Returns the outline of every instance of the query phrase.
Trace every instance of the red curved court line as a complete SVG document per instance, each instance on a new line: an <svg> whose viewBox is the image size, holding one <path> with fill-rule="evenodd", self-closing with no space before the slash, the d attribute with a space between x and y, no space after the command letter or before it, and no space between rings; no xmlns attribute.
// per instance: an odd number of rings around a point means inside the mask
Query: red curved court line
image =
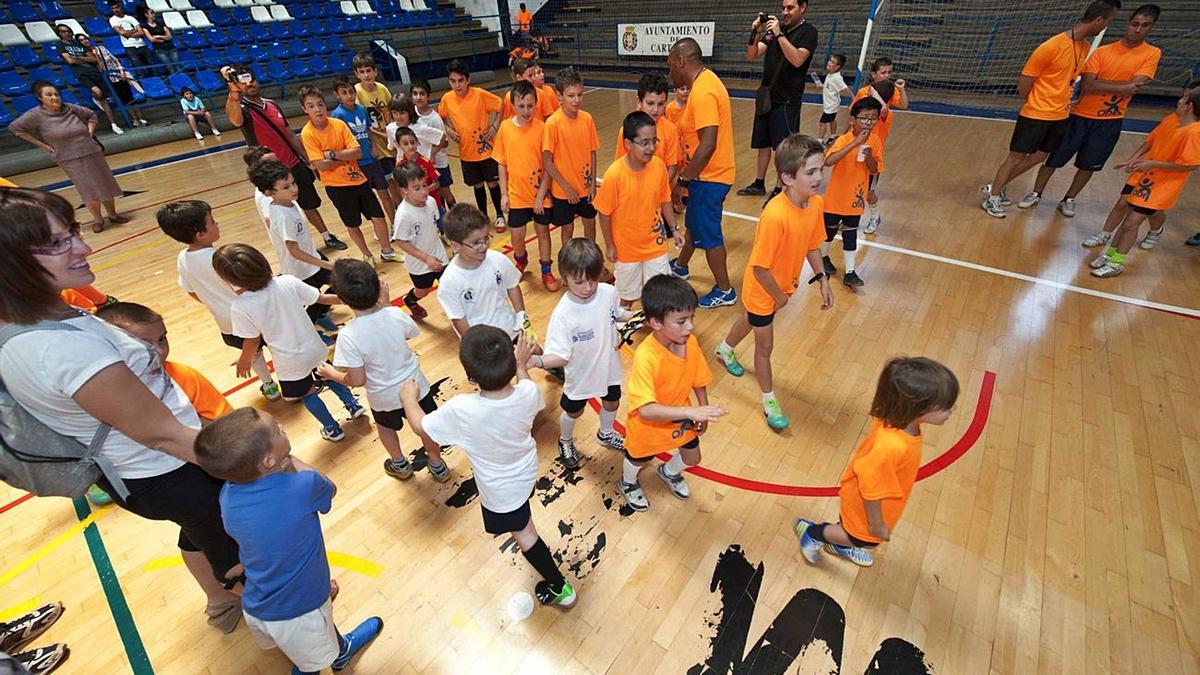
<svg viewBox="0 0 1200 675"><path fill-rule="evenodd" d="M5 505L0 508L0 514L12 509L33 497L33 493L26 493L24 495Z"/></svg>
<svg viewBox="0 0 1200 675"><path fill-rule="evenodd" d="M101 252L149 233L160 231L157 226L148 228L107 244L98 248L93 249L92 254ZM251 196L247 196L224 203L210 206L212 211L239 203L253 198ZM146 207L140 207L128 212L132 212ZM170 202L176 200L166 200ZM193 194L200 194L198 192Z"/></svg>

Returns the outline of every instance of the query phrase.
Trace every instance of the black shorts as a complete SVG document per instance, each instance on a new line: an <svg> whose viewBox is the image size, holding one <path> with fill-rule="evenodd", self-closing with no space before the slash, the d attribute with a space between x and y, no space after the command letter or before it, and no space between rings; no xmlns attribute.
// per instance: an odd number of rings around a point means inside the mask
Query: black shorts
<svg viewBox="0 0 1200 675"><path fill-rule="evenodd" d="M367 164L360 164L360 168L367 179L368 184L375 190L386 190L389 172L385 170L379 161L375 161Z"/></svg>
<svg viewBox="0 0 1200 675"><path fill-rule="evenodd" d="M1067 124L1067 119L1052 121L1038 120L1019 115L1010 140L1009 148L1012 153L1031 154L1038 152L1050 153L1057 149L1064 135Z"/></svg>
<svg viewBox="0 0 1200 675"><path fill-rule="evenodd" d="M372 408L371 413L374 420L378 426L398 431L403 428L406 418L403 408L394 409L385 411L378 411ZM434 396L435 391L431 388L424 398L420 399L419 404L420 408L427 414L432 412L438 408Z"/></svg>
<svg viewBox="0 0 1200 675"><path fill-rule="evenodd" d="M306 211L316 209L321 205L322 201L315 187L315 176L304 161L298 161L296 165L289 168L299 191L297 202L301 209Z"/></svg>
<svg viewBox="0 0 1200 675"><path fill-rule="evenodd" d="M453 180L452 173L450 168L448 165L444 167L436 167L436 171L438 175L438 181L439 187L448 187L452 185L454 181Z"/></svg>
<svg viewBox="0 0 1200 675"><path fill-rule="evenodd" d="M1149 216L1156 214L1160 210L1131 204L1125 202L1127 207L1131 210L1138 213ZM1127 196L1133 193L1133 186L1126 183L1121 190L1121 195Z"/></svg>
<svg viewBox="0 0 1200 675"><path fill-rule="evenodd" d="M109 95L107 86L99 71L94 68L77 72L72 71L78 81L80 86L91 95L90 89L94 87L100 90L102 99L107 99Z"/></svg>
<svg viewBox="0 0 1200 675"><path fill-rule="evenodd" d="M1123 123L1123 119L1094 119L1071 115L1061 142L1045 161L1045 166L1056 169L1064 167L1071 158L1075 157L1075 168L1093 172L1102 170L1120 138Z"/></svg>
<svg viewBox="0 0 1200 675"><path fill-rule="evenodd" d="M498 513L490 510L481 504L484 527L485 532L495 535L500 535L523 530L531 520L531 510L528 500L512 512Z"/></svg>
<svg viewBox="0 0 1200 675"><path fill-rule="evenodd" d="M302 281L321 292L326 292L326 288L330 285L332 276L331 270L320 268L317 272ZM319 303L315 303L306 307L306 313L311 320L315 321L327 315L331 309L330 305ZM328 260L323 254L317 253L324 260Z"/></svg>
<svg viewBox="0 0 1200 675"><path fill-rule="evenodd" d="M553 207L548 208L544 208L542 214L538 214L531 208L510 208L507 220L507 226L511 228L519 228L524 227L531 221L537 225L548 226L551 224Z"/></svg>
<svg viewBox="0 0 1200 675"><path fill-rule="evenodd" d="M823 214L825 228L828 235L831 231L835 236L840 226L841 229L855 229L859 227L861 215L842 215L827 212ZM827 240L831 240L831 236Z"/></svg>
<svg viewBox="0 0 1200 675"><path fill-rule="evenodd" d="M551 221L554 225L562 226L571 224L577 216L583 219L595 219L597 211L587 197L581 197L577 203L573 204L566 200L552 197Z"/></svg>
<svg viewBox="0 0 1200 675"><path fill-rule="evenodd" d="M126 80L119 80L121 81L111 83L112 88L116 93L118 98L122 104L128 105L132 103L135 97L130 83Z"/></svg>
<svg viewBox="0 0 1200 675"><path fill-rule="evenodd" d="M487 182L493 182L498 181L498 164L494 159L489 158L484 160L474 161L460 160L463 182L469 186L474 187Z"/></svg>
<svg viewBox="0 0 1200 675"><path fill-rule="evenodd" d="M560 399L560 407L569 414L574 415L580 413L584 408L587 402L586 400L576 400L568 398L564 392ZM610 385L601 400L610 402L619 401L621 397L621 389L620 385Z"/></svg>
<svg viewBox="0 0 1200 675"><path fill-rule="evenodd" d="M383 171L387 180L394 180L392 173L396 166L395 157L383 157L377 160L379 165Z"/></svg>
<svg viewBox="0 0 1200 675"><path fill-rule="evenodd" d="M338 213L344 225L348 228L357 228L361 226L363 217L370 219L384 217L383 209L373 192L368 181L354 186L326 186L325 190Z"/></svg>
<svg viewBox="0 0 1200 675"><path fill-rule="evenodd" d="M775 314L774 312L768 315L760 315L749 312L747 312L747 319L751 327L765 327L770 326L773 322Z"/></svg>
<svg viewBox="0 0 1200 675"><path fill-rule="evenodd" d="M409 274L410 278L416 289L425 290L433 287L434 283L442 276L443 271L432 271L424 274Z"/></svg>
<svg viewBox="0 0 1200 675"><path fill-rule="evenodd" d="M831 124L835 122L837 118L838 114L837 112L831 113L827 113L823 112L819 120L819 123L824 124Z"/></svg>
<svg viewBox="0 0 1200 675"><path fill-rule="evenodd" d="M310 373L305 377L299 380L284 380L280 379L278 383L283 398L288 401L296 401L301 399L313 390L319 378L316 376L315 371Z"/></svg>
<svg viewBox="0 0 1200 675"><path fill-rule="evenodd" d="M878 546L878 543L866 541L858 538L852 535L847 531L846 536L855 547L862 548L874 548ZM842 530L845 530L844 525ZM840 520L838 524L841 524Z"/></svg>
<svg viewBox="0 0 1200 675"><path fill-rule="evenodd" d="M626 448L625 457L632 463L640 465L648 462L654 458L653 456L641 457L634 457L630 455L628 447ZM697 437L679 447L679 449L684 449L693 450L699 448L699 438Z"/></svg>
<svg viewBox="0 0 1200 675"><path fill-rule="evenodd" d="M773 104L768 114L754 117L751 139L751 149L758 149L775 148L784 140L799 130L801 107L801 103L790 103L786 104Z"/></svg>

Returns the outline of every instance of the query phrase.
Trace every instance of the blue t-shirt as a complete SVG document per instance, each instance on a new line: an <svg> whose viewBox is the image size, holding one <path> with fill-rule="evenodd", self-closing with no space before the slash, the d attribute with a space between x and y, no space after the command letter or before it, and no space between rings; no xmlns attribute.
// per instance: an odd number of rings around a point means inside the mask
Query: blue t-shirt
<svg viewBox="0 0 1200 675"><path fill-rule="evenodd" d="M331 113L331 116L346 123L361 146L361 156L357 161L359 165L371 164L376 161L372 154L369 132L372 123L370 116L365 107L357 103L353 109L348 109L341 105L337 106Z"/></svg>
<svg viewBox="0 0 1200 675"><path fill-rule="evenodd" d="M271 473L251 483L225 483L219 498L225 530L239 543L241 561L245 568L246 581L242 602L245 612L261 620L274 621L291 619L320 608L330 596L330 573L318 514L329 512L334 491L332 483L321 474L311 471Z"/></svg>
<svg viewBox="0 0 1200 675"><path fill-rule="evenodd" d="M180 97L180 103L184 112L195 112L204 110L204 103L199 97L195 97L189 102L186 97Z"/></svg>

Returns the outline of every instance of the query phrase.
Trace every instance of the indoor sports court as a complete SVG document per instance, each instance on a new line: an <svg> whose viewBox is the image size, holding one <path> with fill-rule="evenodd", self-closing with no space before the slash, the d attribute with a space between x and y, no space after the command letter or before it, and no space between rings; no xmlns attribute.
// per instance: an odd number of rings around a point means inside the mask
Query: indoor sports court
<svg viewBox="0 0 1200 675"><path fill-rule="evenodd" d="M171 358L203 372L234 406L268 410L288 433L293 454L338 485L331 510L320 518L332 576L340 588L332 611L339 626L377 615L386 627L348 668L359 673L1200 673L1200 472L1200 359L1200 248L1184 244L1200 227L1200 195L1194 177L1166 216L1165 235L1154 250L1133 249L1124 275L1092 277L1081 241L1101 228L1128 175L1108 166L1088 182L1070 219L1054 208L1074 169L1056 172L1037 208L1017 208L1037 170L1013 179L1007 218L992 218L980 208L981 190L1004 160L1020 102L1013 88L1029 50L1071 24L1086 3L1014 9L991 44L986 30L957 29L938 52L938 31L957 12L1000 17L1002 3L980 0L952 3L812 0L808 18L821 33L809 74L821 75L833 49L848 54L847 87L861 58L890 55L912 101L896 114L878 192L883 222L873 235L859 233L858 288L832 283L833 307L823 312L816 284L802 284L775 322L774 388L791 421L782 432L767 427L753 377L731 377L712 354L743 308L697 309L694 332L714 374L708 401L730 411L703 434L703 462L689 470L690 500L675 500L658 478L642 474L651 509L634 513L617 489L623 455L595 442L597 400L575 426L582 466L570 471L555 456L561 382L534 370L545 404L532 429L541 460L531 505L540 533L579 599L570 609L527 605L536 578L512 537L481 533L477 488L465 452L452 447L443 455L453 475L446 484L430 480L420 443L408 428L399 433L417 474L401 482L379 470L385 456L369 416L351 420L336 408L346 439L327 443L301 405L263 399L256 380L240 378L207 310L178 287L176 257L183 246L156 227L155 212L166 203L192 198L210 203L222 244L245 243L273 255L245 172L243 135L225 121L223 92L203 93L223 135L196 141L185 125L146 147L119 150L142 130L114 137L100 124L107 161L125 194L116 204L130 222L83 234L98 290L159 311L170 335ZM228 635L204 622L204 596L182 564L175 525L76 498L35 497L0 482L0 623L55 601L67 610L36 643L67 643L71 652L59 673L285 673L288 657L260 649L244 622ZM749 147L762 60L747 62L740 51L759 7L742 3L594 3L556 0L530 3L534 30L552 45L540 60L550 84L560 66L577 66L598 137L597 169L607 168L642 71L667 71L666 55L621 55L616 23L711 22L717 26L709 65L730 90L737 177L721 218L733 286L740 290L764 198L735 193L755 176L756 151ZM792 526L797 518L837 522L839 477L869 426L872 395L882 364L898 355L927 356L951 368L961 388L947 423L925 427L921 467L903 518L868 569L826 555L818 565L805 564ZM1147 40L1164 48L1158 76L1131 105L1112 162L1131 156L1197 73L1196 7L1171 0ZM473 58L472 83L503 97L513 79L489 25L517 13L516 3L441 2L463 25L377 31L400 46L417 30L492 37L453 57ZM441 402L476 390L459 363L457 333L435 300L411 345ZM526 312L540 335L565 290L548 292L532 266L521 279ZM19 186L54 191L88 214L62 168L51 166L4 176ZM307 121L293 97L300 82L328 88L333 73L273 82L268 95L283 104L296 131ZM978 75L951 76L950 51L995 49ZM434 82L433 99L447 94L444 58L425 63L404 49L411 69ZM816 136L822 89L809 81L798 131ZM402 263L377 263L397 307L411 284ZM701 295L715 283L703 255L695 256L689 282ZM151 130L179 116L174 94L163 107L145 106ZM449 148L457 201L474 203L451 142ZM373 28L361 21L339 39L355 52ZM1101 42L1119 39L1133 6L1126 2ZM320 208L331 232L346 240L336 211L327 199ZM626 373L638 342L654 337L645 328L620 349ZM81 21L99 11L91 4L64 2L67 13ZM510 255L512 233L492 234L491 249ZM318 3L279 2L299 21ZM5 153L32 148L3 133ZM837 124L844 129L852 89L843 99ZM753 364L751 339L738 348L744 363ZM331 316L340 325L354 316L336 305ZM842 246L835 240L828 255L842 268ZM398 20L372 0L381 22ZM621 432L629 410L624 400L616 418ZM407 87L383 75L392 93ZM323 250L332 259L356 253Z"/></svg>

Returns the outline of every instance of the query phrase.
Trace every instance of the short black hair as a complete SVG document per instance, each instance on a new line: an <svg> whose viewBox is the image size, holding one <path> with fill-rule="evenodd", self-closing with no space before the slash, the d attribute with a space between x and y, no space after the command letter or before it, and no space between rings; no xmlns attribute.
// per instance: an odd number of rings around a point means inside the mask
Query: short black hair
<svg viewBox="0 0 1200 675"><path fill-rule="evenodd" d="M361 260L343 257L334 262L331 285L338 297L352 309L362 311L372 309L377 305L381 289L380 280L376 271L371 265Z"/></svg>
<svg viewBox="0 0 1200 675"><path fill-rule="evenodd" d="M668 313L673 312L694 310L698 305L698 298L696 292L687 281L673 275L659 274L646 281L642 291L642 301L645 318L664 321Z"/></svg>
<svg viewBox="0 0 1200 675"><path fill-rule="evenodd" d="M868 110L881 111L883 106L879 101L872 97L868 96L857 101L852 104L849 111L851 116L854 117L860 112Z"/></svg>
<svg viewBox="0 0 1200 675"><path fill-rule="evenodd" d="M1152 4L1145 4L1136 8L1131 15L1131 18L1141 15L1150 17L1153 21L1157 22L1161 13L1161 9L1158 5Z"/></svg>
<svg viewBox="0 0 1200 675"><path fill-rule="evenodd" d="M168 203L159 209L156 216L159 227L163 232L173 239L181 243L190 245L194 242L197 235L207 229L207 220L212 208L207 202L199 200L181 200Z"/></svg>
<svg viewBox="0 0 1200 675"><path fill-rule="evenodd" d="M878 94L885 102L890 101L895 94L896 88L894 83L890 80L884 80L879 82L872 82L869 86L877 92Z"/></svg>
<svg viewBox="0 0 1200 675"><path fill-rule="evenodd" d="M432 90L428 80L421 78L414 78L411 83L409 89L410 96L414 89L423 89L427 94L431 94Z"/></svg>
<svg viewBox="0 0 1200 675"><path fill-rule="evenodd" d="M524 80L519 80L514 82L511 91L511 100L514 106L517 100L530 96L537 96L536 90L531 82Z"/></svg>
<svg viewBox="0 0 1200 675"><path fill-rule="evenodd" d="M514 348L512 340L506 332L496 327L480 324L468 328L461 337L459 358L469 379L485 391L493 391L501 389L508 385L517 372Z"/></svg>
<svg viewBox="0 0 1200 675"><path fill-rule="evenodd" d="M334 77L332 84L332 89L335 93L342 88L348 88L354 91L355 89L355 82L347 75L339 75Z"/></svg>
<svg viewBox="0 0 1200 675"><path fill-rule="evenodd" d="M399 126L394 133L393 140L398 143L401 138L407 137L418 138L415 132L410 126Z"/></svg>
<svg viewBox="0 0 1200 675"><path fill-rule="evenodd" d="M871 68L871 72L875 72L884 67L889 66L894 66L893 61L886 57L879 57L872 62Z"/></svg>
<svg viewBox="0 0 1200 675"><path fill-rule="evenodd" d="M511 65L511 70L514 77L525 74L524 72L535 65L534 59L519 57L514 59Z"/></svg>
<svg viewBox="0 0 1200 675"><path fill-rule="evenodd" d="M454 74L459 74L469 80L470 78L470 70L466 63L460 59L452 59L447 66L447 76Z"/></svg>
<svg viewBox="0 0 1200 675"><path fill-rule="evenodd" d="M250 181L259 191L265 193L270 190L274 190L277 182L291 176L291 170L279 160L265 160L256 163L247 168L247 174Z"/></svg>
<svg viewBox="0 0 1200 675"><path fill-rule="evenodd" d="M373 69L377 69L377 64L369 52L360 52L355 54L352 60L352 70L355 71L362 67L368 67Z"/></svg>
<svg viewBox="0 0 1200 675"><path fill-rule="evenodd" d="M417 179L425 183L427 177L426 171L422 166L415 162L407 161L403 161L393 169L393 175L398 186L402 189L407 189L408 185Z"/></svg>
<svg viewBox="0 0 1200 675"><path fill-rule="evenodd" d="M95 316L115 326L126 329L137 326L146 326L163 320L162 315L145 305L129 302L120 301L104 305L96 310Z"/></svg>
<svg viewBox="0 0 1200 675"><path fill-rule="evenodd" d="M560 93L564 92L568 86L583 86L583 80L577 70L572 66L568 66L556 72L555 81L555 88Z"/></svg>
<svg viewBox="0 0 1200 675"><path fill-rule="evenodd" d="M847 56L842 53L835 53L830 56L839 66L844 66L847 61Z"/></svg>
<svg viewBox="0 0 1200 675"><path fill-rule="evenodd" d="M654 119L647 113L640 110L635 110L626 115L622 124L622 138L626 140L634 140L637 136L639 130L647 126L652 127L656 126Z"/></svg>
<svg viewBox="0 0 1200 675"><path fill-rule="evenodd" d="M444 220L445 235L450 241L462 244L470 234L480 230L487 230L490 224L487 218L476 206L463 202L458 202L445 213Z"/></svg>
<svg viewBox="0 0 1200 675"><path fill-rule="evenodd" d="M1082 22L1091 22L1103 18L1112 14L1122 6L1120 0L1093 0L1087 7L1083 15L1080 20Z"/></svg>
<svg viewBox="0 0 1200 675"><path fill-rule="evenodd" d="M660 93L666 95L669 93L670 85L666 77L660 73L645 73L639 79L637 89L637 97L639 101L643 100L647 93Z"/></svg>
<svg viewBox="0 0 1200 675"><path fill-rule="evenodd" d="M255 145L247 147L242 156L244 162L248 167L262 160L265 155L274 153L274 150L262 145Z"/></svg>

